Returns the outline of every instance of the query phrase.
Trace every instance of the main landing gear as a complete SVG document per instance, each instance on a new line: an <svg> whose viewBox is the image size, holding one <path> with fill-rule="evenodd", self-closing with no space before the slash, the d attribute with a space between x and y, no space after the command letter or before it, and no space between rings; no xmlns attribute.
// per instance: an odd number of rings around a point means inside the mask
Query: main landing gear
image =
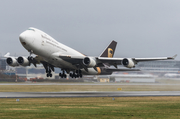
<svg viewBox="0 0 180 119"><path fill-rule="evenodd" d="M76 70L72 73L69 73L69 76L72 78L82 78L82 75L81 70ZM62 78L66 78L67 76L65 73L64 69L63 72L64 73L59 73L59 76Z"/></svg>
<svg viewBox="0 0 180 119"><path fill-rule="evenodd" d="M49 64L46 62L41 62L43 65L45 69L47 74L45 75L48 77L52 77L52 70L54 73L54 66Z"/></svg>
<svg viewBox="0 0 180 119"><path fill-rule="evenodd" d="M82 78L82 75L81 70L77 70L72 73L70 73L70 77L73 78Z"/></svg>
<svg viewBox="0 0 180 119"><path fill-rule="evenodd" d="M59 73L59 76L62 78L66 78L67 76L65 73L64 69L63 72L64 73Z"/></svg>
<svg viewBox="0 0 180 119"><path fill-rule="evenodd" d="M46 70L47 75L45 76L49 77L52 77L51 69L50 68Z"/></svg>

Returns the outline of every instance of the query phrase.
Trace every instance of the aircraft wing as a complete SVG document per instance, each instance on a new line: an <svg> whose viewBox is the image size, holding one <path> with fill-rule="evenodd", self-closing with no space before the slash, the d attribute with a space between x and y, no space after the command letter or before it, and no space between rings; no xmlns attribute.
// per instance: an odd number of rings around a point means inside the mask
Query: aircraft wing
<svg viewBox="0 0 180 119"><path fill-rule="evenodd" d="M172 56L174 57L162 57L148 58L127 58L125 59L130 59L136 63L144 61L151 61L160 60L164 60L175 59L177 55ZM112 65L114 64L121 65L121 64L123 60L124 59L126 58L115 58L101 57L97 57L98 60L102 63L108 63Z"/></svg>
<svg viewBox="0 0 180 119"><path fill-rule="evenodd" d="M63 59L63 60L73 64L75 65L76 64L81 64L83 59L86 57L84 56L77 56L65 55L62 54L60 56L59 53L53 53L53 56Z"/></svg>
<svg viewBox="0 0 180 119"><path fill-rule="evenodd" d="M82 60L86 57L84 56L72 56L66 55L68 56L62 55L64 56L60 55L59 54L59 58L63 59L64 60L72 59L73 60Z"/></svg>
<svg viewBox="0 0 180 119"><path fill-rule="evenodd" d="M96 58L99 62L111 65L116 64L117 65L121 65L121 63L124 58L114 58L102 57L98 57Z"/></svg>
<svg viewBox="0 0 180 119"><path fill-rule="evenodd" d="M137 62L148 61L162 60L166 60L173 59L178 55L176 55L172 57L163 57L147 58L117 58L101 57L92 57L96 62L97 63L96 67L99 67L107 65L108 66L115 66L113 67L117 68L117 65L122 65L123 60L127 59L129 63L130 62L132 61L135 64L139 63ZM62 54L60 55L56 53L54 54L53 55L62 59L70 63L75 64L73 65L80 64L81 66L81 67L85 68L84 64L83 66L83 61L85 57L88 57L86 56L76 56L62 55ZM127 68L131 68L133 67L129 67Z"/></svg>
<svg viewBox="0 0 180 119"><path fill-rule="evenodd" d="M162 60L175 59L177 55L172 56L174 57L164 57L150 58L136 58L134 59L138 62L143 61L151 61L158 60Z"/></svg>

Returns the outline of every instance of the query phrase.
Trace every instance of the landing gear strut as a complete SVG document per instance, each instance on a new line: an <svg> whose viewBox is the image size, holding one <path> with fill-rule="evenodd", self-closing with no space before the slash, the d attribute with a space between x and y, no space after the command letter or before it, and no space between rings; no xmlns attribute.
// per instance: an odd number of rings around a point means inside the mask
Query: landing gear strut
<svg viewBox="0 0 180 119"><path fill-rule="evenodd" d="M45 76L50 77L52 77L52 73L50 72L54 71L54 66L51 65L45 62L41 62L43 65L46 71L47 75Z"/></svg>
<svg viewBox="0 0 180 119"><path fill-rule="evenodd" d="M49 67L46 71L47 75L47 77L52 77L51 69Z"/></svg>

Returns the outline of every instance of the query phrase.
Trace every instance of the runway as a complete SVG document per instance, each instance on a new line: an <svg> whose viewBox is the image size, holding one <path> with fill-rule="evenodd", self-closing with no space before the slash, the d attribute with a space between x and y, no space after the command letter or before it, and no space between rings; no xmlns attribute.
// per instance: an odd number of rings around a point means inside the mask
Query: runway
<svg viewBox="0 0 180 119"><path fill-rule="evenodd" d="M0 92L0 98L65 98L70 97L68 98L77 97L139 97L156 96L180 96L180 91L121 91L119 92Z"/></svg>
<svg viewBox="0 0 180 119"><path fill-rule="evenodd" d="M0 83L0 87L2 85L154 85L152 86L157 85L161 85L159 86L164 85L164 86L173 85L177 85L175 86L179 85L180 87L180 83L172 84L158 83L98 83L100 82L96 83L98 82L94 83L47 83L49 82L40 83L42 82L38 83L40 82L36 83L31 83L33 82L26 83L22 82L24 83Z"/></svg>

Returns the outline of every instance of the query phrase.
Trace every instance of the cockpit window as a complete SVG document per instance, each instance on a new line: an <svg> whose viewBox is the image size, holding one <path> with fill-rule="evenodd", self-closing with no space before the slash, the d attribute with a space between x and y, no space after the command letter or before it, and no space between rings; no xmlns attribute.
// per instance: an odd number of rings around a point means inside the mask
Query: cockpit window
<svg viewBox="0 0 180 119"><path fill-rule="evenodd" d="M35 30L31 28L27 29L30 30L35 31Z"/></svg>

